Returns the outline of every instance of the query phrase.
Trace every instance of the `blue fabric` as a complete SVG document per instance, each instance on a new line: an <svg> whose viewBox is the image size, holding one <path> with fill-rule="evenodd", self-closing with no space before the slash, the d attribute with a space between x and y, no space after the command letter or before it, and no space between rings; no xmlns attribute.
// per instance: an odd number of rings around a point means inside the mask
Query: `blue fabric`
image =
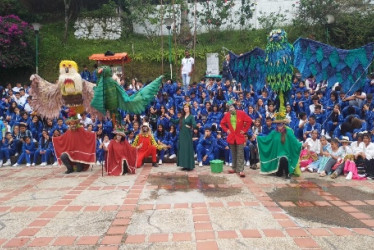
<svg viewBox="0 0 374 250"><path fill-rule="evenodd" d="M240 56L237 55L230 51L230 69L234 79L242 83L243 90L249 90L251 85L253 86L254 90L259 91L265 84L265 51L261 49L256 47L255 49Z"/></svg>
<svg viewBox="0 0 374 250"><path fill-rule="evenodd" d="M328 80L329 87L333 86L336 82L340 82L345 92L347 92L358 79L357 84L351 89L354 91L364 86L366 80L367 68L373 60L374 56L374 43L370 43L357 49L347 50L340 49L312 40L300 38L294 42L295 53L294 60L294 65L300 72L305 79L312 74L316 77L316 81L320 82L324 80Z"/></svg>

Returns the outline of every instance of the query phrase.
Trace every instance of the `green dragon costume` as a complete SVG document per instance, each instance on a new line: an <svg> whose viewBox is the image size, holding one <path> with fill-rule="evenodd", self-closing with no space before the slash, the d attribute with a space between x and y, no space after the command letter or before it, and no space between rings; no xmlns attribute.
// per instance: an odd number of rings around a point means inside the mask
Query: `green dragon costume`
<svg viewBox="0 0 374 250"><path fill-rule="evenodd" d="M162 82L162 76L159 77L134 94L130 96L125 91L112 77L112 70L107 66L102 66L98 71L98 78L97 85L94 89L94 96L91 102L91 106L97 110L104 115L109 111L113 120L113 124L115 127L116 119L120 121L120 115L118 109L123 110L129 113L139 114L145 110L147 106L154 98L157 93Z"/></svg>

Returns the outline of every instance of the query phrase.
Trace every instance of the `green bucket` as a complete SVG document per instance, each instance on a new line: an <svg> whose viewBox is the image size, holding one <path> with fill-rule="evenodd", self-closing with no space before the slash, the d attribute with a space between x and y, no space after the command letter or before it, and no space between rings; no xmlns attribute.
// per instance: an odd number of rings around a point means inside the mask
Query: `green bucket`
<svg viewBox="0 0 374 250"><path fill-rule="evenodd" d="M216 173L221 173L223 170L223 161L221 160L214 160L210 161L211 172Z"/></svg>

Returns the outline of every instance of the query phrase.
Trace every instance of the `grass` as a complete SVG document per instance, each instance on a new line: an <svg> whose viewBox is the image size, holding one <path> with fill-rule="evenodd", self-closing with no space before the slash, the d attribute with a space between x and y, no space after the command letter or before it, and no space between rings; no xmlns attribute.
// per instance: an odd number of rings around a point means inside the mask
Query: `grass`
<svg viewBox="0 0 374 250"><path fill-rule="evenodd" d="M128 52L132 59L131 63L125 65L125 75L130 78L136 77L145 81L156 77L161 74L162 70L161 65L161 37L158 37L150 39L144 36L138 35L130 35L114 41L104 40L79 40L74 37L74 28L70 28L69 35L66 43L63 43L63 22L58 23L45 24L40 31L40 46L39 67L40 75L50 81L55 81L58 75L58 66L60 61L66 59L73 60L77 62L81 69L83 65L88 65L91 70L95 62L88 59L91 54L98 53L104 53L109 50L115 52ZM256 46L264 48L266 44L266 32L261 30L253 31L229 31L217 32L209 34L202 34L197 36L197 42L195 58L196 60L196 72L193 80L197 81L201 76L205 74L206 66L206 61L205 57L206 53L211 53L215 52L220 54L220 60L222 61L225 51L221 47L225 47L238 54L252 50ZM180 62L184 54L185 46L177 44L176 51L173 43L173 58L176 58L173 69L174 72L180 68ZM168 39L164 36L164 73L169 72L168 53Z"/></svg>

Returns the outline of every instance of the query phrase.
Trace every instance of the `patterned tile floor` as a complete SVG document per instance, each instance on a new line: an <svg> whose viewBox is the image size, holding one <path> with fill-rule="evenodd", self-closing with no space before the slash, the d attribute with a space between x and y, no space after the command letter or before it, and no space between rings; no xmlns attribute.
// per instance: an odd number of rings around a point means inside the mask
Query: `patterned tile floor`
<svg viewBox="0 0 374 250"><path fill-rule="evenodd" d="M374 244L374 181L347 181L342 177L332 181L329 177L321 178L309 173L291 180L261 175L257 171L246 169L247 177L243 178L225 173L215 174L210 172L209 167L197 168L191 172L182 172L172 164L165 164L158 168L152 168L148 165L138 170L136 174L117 177L101 176L101 168L97 166L87 172L64 175L64 169L60 167L40 167L0 168L0 248L90 249L268 249L371 249Z"/></svg>

